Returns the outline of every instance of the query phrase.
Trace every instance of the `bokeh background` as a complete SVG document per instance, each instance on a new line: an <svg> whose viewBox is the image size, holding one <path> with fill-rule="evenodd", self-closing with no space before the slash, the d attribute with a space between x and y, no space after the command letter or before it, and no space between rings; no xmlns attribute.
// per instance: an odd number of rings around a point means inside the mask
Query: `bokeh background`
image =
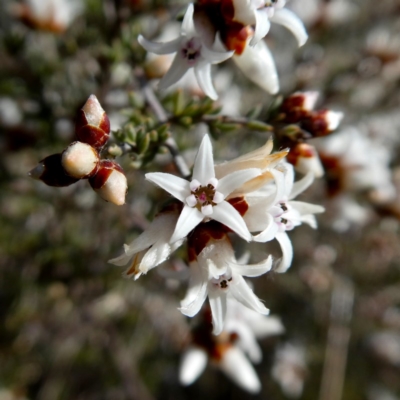
<svg viewBox="0 0 400 400"><path fill-rule="evenodd" d="M45 156L62 151L74 138L74 117L89 95L95 93L110 117L113 129L118 129L133 109L130 94L140 91L136 71L144 66L145 54L135 40L140 31L154 37L180 12L185 1L95 0L69 1L62 21L49 26L31 18L28 3L1 0L0 17L0 400L181 399L245 399L400 400L400 241L399 237L400 139L400 3L396 0L292 0L289 5L304 21L311 37L305 46L298 50L294 38L282 28L274 26L266 39L278 65L282 94L311 89L321 91L320 106L345 112L340 130L355 129L363 142L349 158L363 158L362 165L348 163L320 178L303 196L303 200L325 205L327 212L318 216L319 230L303 226L290 233L295 253L293 265L286 275L268 274L254 281L256 293L283 322L286 333L261 341L264 359L256 368L264 387L259 395L248 395L210 365L196 383L184 389L178 382L179 358L186 346L192 321L185 319L177 309L187 285L167 274L171 265L180 268L184 259L183 249L162 266L135 282L121 279L122 269L107 263L146 227L165 195L144 181L144 171L174 168L167 154L140 170L128 155L120 158L130 185L126 205L119 207L101 200L84 180L61 190L28 178L28 172ZM266 110L275 99L252 85L228 62L218 68L220 103L229 114L242 115L259 104ZM222 160L261 146L271 134L241 131L223 133L214 144L215 158ZM181 128L172 132L190 162L200 135ZM343 177L363 168L371 175L371 185L341 185ZM279 247L273 243L249 247L254 256L270 253L279 258ZM278 381L271 373L277 366L292 379ZM395 193L389 200L381 193L382 185ZM290 390L292 385L300 385L300 390Z"/></svg>

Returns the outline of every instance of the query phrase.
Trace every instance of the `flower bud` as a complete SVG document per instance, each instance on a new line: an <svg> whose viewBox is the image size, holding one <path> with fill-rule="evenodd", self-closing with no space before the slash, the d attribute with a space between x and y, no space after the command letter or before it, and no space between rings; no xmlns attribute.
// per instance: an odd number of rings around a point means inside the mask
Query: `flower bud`
<svg viewBox="0 0 400 400"><path fill-rule="evenodd" d="M76 134L79 140L92 146L97 149L103 147L109 138L110 130L110 122L108 117L104 110L101 106L95 95L90 95L82 109L78 112L78 116L76 122Z"/></svg>
<svg viewBox="0 0 400 400"><path fill-rule="evenodd" d="M62 159L61 163L66 173L71 176L78 179L87 178L95 174L97 170L99 162L99 156L97 151L93 147L88 144L76 141L71 144L66 148L62 154Z"/></svg>
<svg viewBox="0 0 400 400"><path fill-rule="evenodd" d="M314 112L310 113L309 117L301 121L301 127L307 131L312 134L313 137L318 137L325 136L337 129L343 116L343 112L337 112L329 110L321 110Z"/></svg>
<svg viewBox="0 0 400 400"><path fill-rule="evenodd" d="M290 151L287 157L287 161L293 165L297 171L303 174L307 174L308 172L312 172L315 177L322 177L324 174L324 170L317 151L314 146L306 143L299 143Z"/></svg>
<svg viewBox="0 0 400 400"><path fill-rule="evenodd" d="M127 190L127 180L120 165L113 161L109 160L101 160L96 174L89 179L90 184L95 191L105 200L118 205L123 205L125 202L125 198Z"/></svg>
<svg viewBox="0 0 400 400"><path fill-rule="evenodd" d="M71 185L79 180L67 174L63 168L62 163L62 154L53 154L40 161L38 165L33 169L29 172L29 176L42 181L49 186L62 187Z"/></svg>
<svg viewBox="0 0 400 400"><path fill-rule="evenodd" d="M280 107L280 111L285 114L284 117L284 121L288 123L295 123L307 117L314 107L319 95L319 93L315 91L310 91L308 92L298 92L293 94L285 99L282 103Z"/></svg>

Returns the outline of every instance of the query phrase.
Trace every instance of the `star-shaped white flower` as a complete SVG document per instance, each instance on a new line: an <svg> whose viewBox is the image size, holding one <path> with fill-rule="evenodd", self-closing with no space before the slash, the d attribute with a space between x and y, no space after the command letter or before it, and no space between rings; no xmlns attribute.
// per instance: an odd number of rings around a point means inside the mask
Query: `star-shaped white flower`
<svg viewBox="0 0 400 400"><path fill-rule="evenodd" d="M293 166L287 163L278 165L276 169L271 170L275 180L275 185L269 185L261 190L250 194L246 198L249 208L244 217L248 227L251 232L261 232L253 237L256 242L266 242L275 239L279 242L283 254L282 259L276 270L278 272L284 272L290 267L293 256L293 250L291 242L286 232L303 223L308 223L312 228L316 228L316 220L314 214L323 212L324 208L321 206L293 200L297 195L301 193L310 186L314 179L314 174L311 172L295 183L294 178Z"/></svg>
<svg viewBox="0 0 400 400"><path fill-rule="evenodd" d="M172 243L185 237L199 224L204 220L212 219L222 223L247 241L251 241L251 236L242 217L236 209L230 204L225 199L229 194L249 180L261 174L260 170L256 168L247 169L233 172L218 180L215 176L212 148L211 142L208 135L205 135L201 144L195 160L192 179L190 182L174 175L166 173L150 173L146 174L146 178L159 186L168 192L184 204L183 208L170 241Z"/></svg>
<svg viewBox="0 0 400 400"><path fill-rule="evenodd" d="M257 277L269 271L272 265L272 257L270 256L265 260L257 264L247 265L238 264L231 244L225 233L221 238L215 239L210 239L208 243L190 264L191 275L189 284L189 288L185 298L181 302L181 312L185 315L192 317L198 313L207 297L208 296L212 314L213 328L213 334L220 334L224 326L227 310L227 305L228 293L246 307L264 315L269 314L269 310L264 305L256 296L243 277ZM201 234L198 240L201 241ZM206 230L207 226L202 228Z"/></svg>
<svg viewBox="0 0 400 400"><path fill-rule="evenodd" d="M211 65L223 62L232 56L234 52L217 52L210 49L206 46L201 36L197 32L193 21L194 5L190 4L185 14L182 24L180 36L172 41L161 43L152 42L147 40L141 35L138 38L139 43L148 51L159 55L177 53L170 68L161 80L159 84L159 89L164 89L172 85L181 79L190 68L194 68L195 75L199 85L206 95L215 101L218 97L211 80Z"/></svg>
<svg viewBox="0 0 400 400"><path fill-rule="evenodd" d="M284 0L271 0L267 1L263 0L233 0L235 13L234 19L246 25L255 25L255 32L250 44L252 46L256 45L262 38L266 36L270 28L270 21L284 26L293 33L301 47L307 40L308 36L302 21L291 11L285 8L284 8L286 1Z"/></svg>

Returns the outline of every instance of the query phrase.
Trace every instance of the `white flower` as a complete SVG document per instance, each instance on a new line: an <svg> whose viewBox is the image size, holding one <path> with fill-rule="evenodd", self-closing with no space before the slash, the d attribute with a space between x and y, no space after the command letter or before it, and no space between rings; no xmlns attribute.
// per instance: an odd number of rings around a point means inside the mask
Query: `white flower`
<svg viewBox="0 0 400 400"><path fill-rule="evenodd" d="M146 174L146 178L170 193L184 204L183 209L177 222L175 230L170 240L172 243L187 236L188 233L204 220L213 219L225 225L247 241L251 241L251 236L241 216L232 205L228 203L225 199L229 194L249 180L254 178L262 173L259 169L253 168L234 172L225 176L218 181L215 176L212 148L211 142L208 135L205 135L203 139L196 157L194 165L192 182L190 182L177 176L165 173L150 173Z"/></svg>
<svg viewBox="0 0 400 400"><path fill-rule="evenodd" d="M292 398L298 398L302 393L304 384L304 380L307 372L306 363L305 351L304 347L290 343L286 343L276 351L274 365L272 371L272 376L276 382L278 382L286 396Z"/></svg>
<svg viewBox="0 0 400 400"><path fill-rule="evenodd" d="M176 53L173 63L168 71L161 80L159 84L159 89L164 89L172 85L181 79L190 68L193 68L199 85L206 95L207 95L215 101L218 97L211 80L211 64L216 64L225 61L233 55L233 52L217 52L212 50L206 46L202 37L197 32L193 21L194 5L190 4L185 14L181 29L181 33L179 37L171 41L164 43L157 43L149 41L140 35L138 38L139 43L148 51L160 55L165 54Z"/></svg>
<svg viewBox="0 0 400 400"><path fill-rule="evenodd" d="M192 342L184 353L181 361L179 377L182 385L191 385L205 369L208 359L223 372L236 384L243 389L251 393L258 393L261 388L261 383L250 361L259 362L262 356L260 347L256 339L282 333L284 329L279 318L262 315L247 308L233 298L228 298L227 307L227 318L223 332L219 335L212 335L208 309L204 310L200 324L194 327L192 334Z"/></svg>
<svg viewBox="0 0 400 400"><path fill-rule="evenodd" d="M270 312L255 295L242 276L254 277L259 276L269 271L272 265L272 258L270 257L260 263L252 265L241 265L237 263L232 246L226 234L220 225L212 222L201 226L193 232L189 239L189 251L191 275L187 294L184 300L182 300L180 309L183 314L192 317L198 313L208 295L212 313L213 327L213 333L218 334L222 331L227 311L227 299L228 293L245 306L261 314L266 314Z"/></svg>
<svg viewBox="0 0 400 400"><path fill-rule="evenodd" d="M178 240L171 244L169 240L174 230L179 214L178 210L173 208L168 208L157 215L152 222L147 230L146 230L137 238L128 245L124 245L125 254L108 261L118 266L123 266L131 262L125 273L125 277L133 277L138 280L142 273L146 274L151 269L165 261L173 251L181 245L184 240Z"/></svg>
<svg viewBox="0 0 400 400"><path fill-rule="evenodd" d="M270 28L270 21L284 26L292 32L298 41L300 47L307 41L308 36L302 21L291 11L284 8L286 1L284 0L272 0L268 1L262 0L233 0L234 8L235 11L234 20L242 23L246 25L255 25L255 30L254 35L250 43L252 46L257 44L262 38L266 36Z"/></svg>
<svg viewBox="0 0 400 400"><path fill-rule="evenodd" d="M278 272L284 272L290 267L293 256L293 250L291 242L286 232L300 225L304 222L316 229L316 220L313 214L323 212L324 208L320 206L292 200L310 186L314 179L314 174L310 173L300 180L294 183L294 177L293 166L287 163L278 165L276 169L271 171L275 179L275 185L268 185L261 190L248 194L246 198L249 208L244 216L247 226L251 232L261 232L254 236L254 240L260 242L266 242L275 238L279 243L281 247L283 255L282 259L276 270ZM283 169L282 173L279 169Z"/></svg>
<svg viewBox="0 0 400 400"><path fill-rule="evenodd" d="M244 306L233 298L228 298L227 314L223 332L235 333L238 337L236 343L247 355L253 363L259 363L262 359L262 351L256 339L261 339L273 335L282 334L285 330L282 323L278 317L260 314Z"/></svg>

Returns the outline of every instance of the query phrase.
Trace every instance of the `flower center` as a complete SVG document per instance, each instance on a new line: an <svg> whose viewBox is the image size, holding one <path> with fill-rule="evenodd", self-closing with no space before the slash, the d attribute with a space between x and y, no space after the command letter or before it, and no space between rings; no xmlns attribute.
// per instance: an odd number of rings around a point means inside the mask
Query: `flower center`
<svg viewBox="0 0 400 400"><path fill-rule="evenodd" d="M229 272L222 275L218 278L214 278L211 280L212 284L213 284L221 289L228 289L229 287L229 285L233 278L232 277L231 272L230 274Z"/></svg>
<svg viewBox="0 0 400 400"><path fill-rule="evenodd" d="M201 42L198 38L194 37L186 42L182 47L181 49L181 53L183 57L187 61L190 66L193 66L201 55Z"/></svg>
<svg viewBox="0 0 400 400"><path fill-rule="evenodd" d="M210 215L213 211L212 207L224 200L224 196L219 192L215 190L218 184L218 180L213 177L207 185L201 185L197 180L193 180L190 184L191 194L186 199L187 204L191 207L195 207L205 215Z"/></svg>

